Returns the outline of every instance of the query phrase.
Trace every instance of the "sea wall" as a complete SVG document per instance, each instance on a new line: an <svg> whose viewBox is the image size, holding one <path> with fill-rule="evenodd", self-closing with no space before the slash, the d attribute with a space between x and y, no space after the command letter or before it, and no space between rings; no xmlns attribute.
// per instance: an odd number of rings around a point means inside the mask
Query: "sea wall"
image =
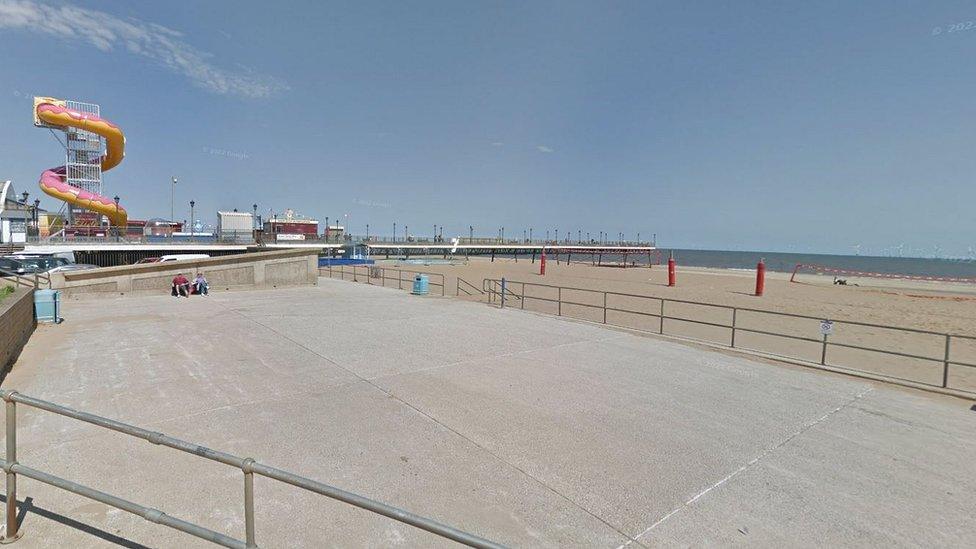
<svg viewBox="0 0 976 549"><path fill-rule="evenodd" d="M0 380L2 380L16 361L21 351L33 333L36 327L33 302L33 290L25 289L18 289L13 293L0 301Z"/></svg>
<svg viewBox="0 0 976 549"><path fill-rule="evenodd" d="M65 298L89 295L169 294L171 281L180 272L192 280L196 273L202 272L208 280L212 291L269 288L289 286L316 285L318 275L318 249L291 249L278 251L247 253L202 259L113 267L51 274L52 289L60 289Z"/></svg>

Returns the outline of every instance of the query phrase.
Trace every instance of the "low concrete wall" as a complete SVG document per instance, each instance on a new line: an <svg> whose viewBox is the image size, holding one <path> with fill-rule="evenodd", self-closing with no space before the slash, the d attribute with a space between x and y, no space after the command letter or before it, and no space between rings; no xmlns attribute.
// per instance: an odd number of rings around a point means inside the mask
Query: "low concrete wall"
<svg viewBox="0 0 976 549"><path fill-rule="evenodd" d="M33 302L33 290L19 289L12 294L0 301L0 381L5 377L11 367L17 359L36 327Z"/></svg>
<svg viewBox="0 0 976 549"><path fill-rule="evenodd" d="M52 288L62 290L64 297L72 297L90 294L98 295L113 294L157 294L170 292L172 279L181 272L192 280L197 272L203 272L209 282L212 291L239 289L269 288L283 286L316 285L318 275L318 249L294 249L290 250L239 254L196 260L101 268L84 271L57 273L51 275Z"/></svg>

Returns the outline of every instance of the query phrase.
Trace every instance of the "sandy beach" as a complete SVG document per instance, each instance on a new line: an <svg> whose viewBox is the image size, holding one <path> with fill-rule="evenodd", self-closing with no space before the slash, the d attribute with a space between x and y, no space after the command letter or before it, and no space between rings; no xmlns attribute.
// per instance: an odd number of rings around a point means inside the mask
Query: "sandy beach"
<svg viewBox="0 0 976 549"><path fill-rule="evenodd" d="M509 307L603 323L603 292L611 292L736 307L736 347L816 362L822 360L820 318L838 321L830 338L826 364L936 386L943 385L946 334L976 336L976 289L965 285L933 282L866 279L848 279L849 286L834 285L832 277L807 274L790 283L788 273L767 273L765 295L754 297L755 273L747 271L678 267L677 287L668 287L666 267L638 268L600 267L583 262L568 264L549 259L545 277L539 275L539 265L528 260L472 258L449 265L378 261L379 266L443 274L444 295L455 296L461 286L460 298L485 301L474 288L482 288L484 279L506 278L513 293L527 299L509 298ZM654 333L662 333L729 345L733 310L666 301L663 326L659 318L638 313L660 314L661 300L609 294L606 323ZM976 392L976 368L950 364L946 386L965 391ZM976 340L952 337L950 356L952 362L976 363ZM925 357L930 360L844 348L845 343ZM840 320L936 332L937 335L844 324ZM789 334L801 339L790 339L756 333L749 330ZM811 316L812 320L766 314L761 311ZM440 294L440 278L433 276L431 292ZM681 321L677 318L723 325L713 326ZM562 286L563 290L532 285ZM596 290L576 292L565 288ZM387 285L398 285L395 280L387 280Z"/></svg>

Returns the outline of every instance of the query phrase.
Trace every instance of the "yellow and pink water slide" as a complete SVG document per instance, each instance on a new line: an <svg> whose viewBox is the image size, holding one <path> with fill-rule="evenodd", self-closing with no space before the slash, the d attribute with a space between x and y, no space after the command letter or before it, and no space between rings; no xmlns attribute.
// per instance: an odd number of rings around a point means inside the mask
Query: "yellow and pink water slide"
<svg viewBox="0 0 976 549"><path fill-rule="evenodd" d="M125 136L118 126L94 114L68 108L67 101L46 97L34 97L35 124L57 128L75 128L94 133L105 139L105 154L100 158L101 172L110 170L122 162L124 156ZM40 175L39 186L46 194L64 201L70 205L85 209L105 216L113 226L126 227L128 213L113 200L98 194L69 184L66 179L66 166L47 169Z"/></svg>

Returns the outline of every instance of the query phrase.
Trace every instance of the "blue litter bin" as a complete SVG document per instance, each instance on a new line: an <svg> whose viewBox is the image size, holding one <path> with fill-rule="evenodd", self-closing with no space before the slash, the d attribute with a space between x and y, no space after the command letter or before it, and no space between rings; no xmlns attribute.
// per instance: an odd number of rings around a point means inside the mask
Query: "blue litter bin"
<svg viewBox="0 0 976 549"><path fill-rule="evenodd" d="M429 291L429 283L428 276L424 274L419 274L415 276L413 284L412 294L417 295L428 295Z"/></svg>
<svg viewBox="0 0 976 549"><path fill-rule="evenodd" d="M39 289L34 292L35 313L37 321L42 322L52 322L57 323L61 321L60 308L60 291L45 289Z"/></svg>

